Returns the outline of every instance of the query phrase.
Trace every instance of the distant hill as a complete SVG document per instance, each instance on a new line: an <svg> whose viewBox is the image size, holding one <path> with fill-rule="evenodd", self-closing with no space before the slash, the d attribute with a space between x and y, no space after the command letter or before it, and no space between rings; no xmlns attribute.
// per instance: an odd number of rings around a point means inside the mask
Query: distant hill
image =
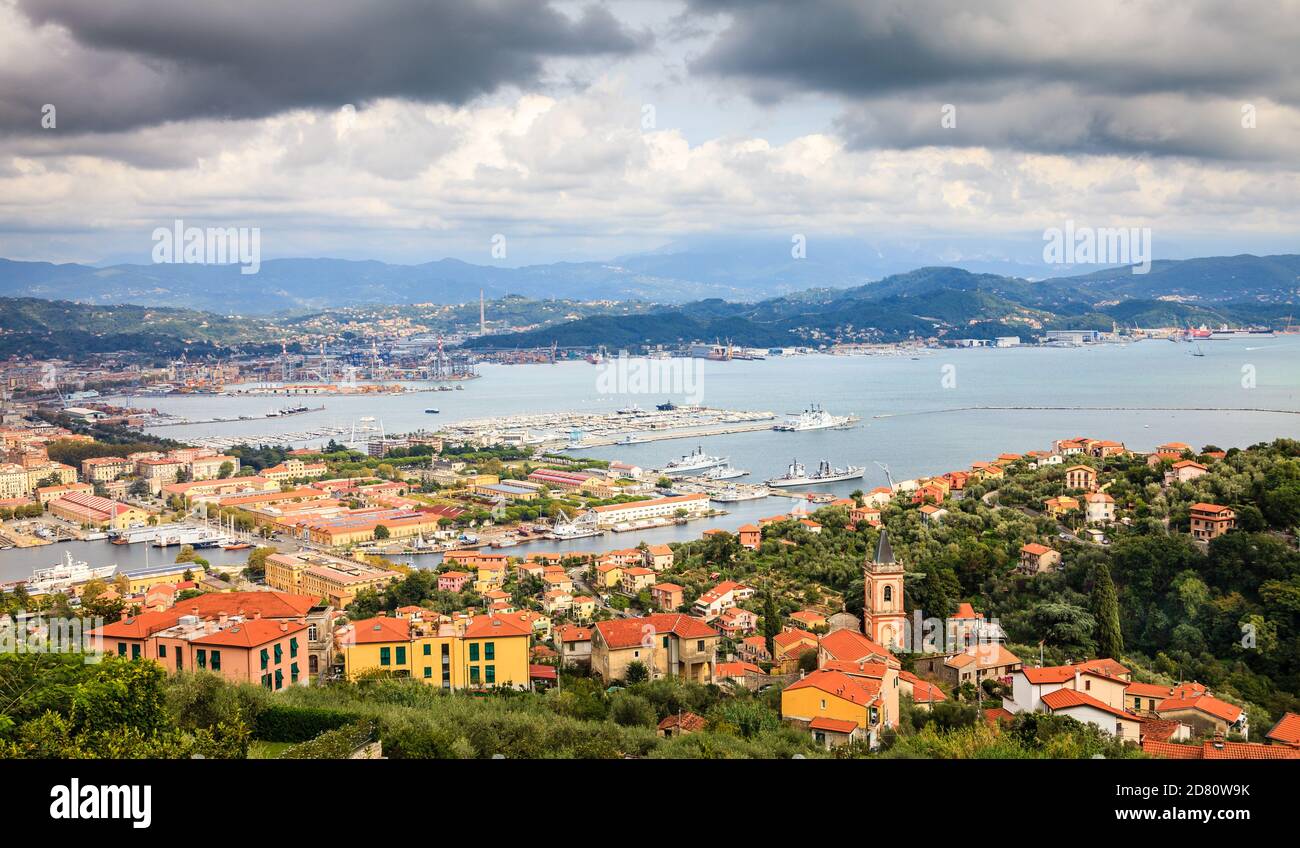
<svg viewBox="0 0 1300 848"><path fill-rule="evenodd" d="M0 298L0 357L29 355L45 358L74 358L82 354L124 351L170 358L186 352L198 357L233 345L268 345L272 337L262 322L231 318L189 310L132 306L98 306L33 298Z"/></svg>
<svg viewBox="0 0 1300 848"><path fill-rule="evenodd" d="M477 300L481 289L490 299L515 294L531 299L616 300L682 305L708 299L759 306L766 302L821 304L843 297L873 301L951 290L984 292L1027 307L1056 309L1121 300L1188 299L1202 304L1253 301L1265 303L1295 302L1300 286L1300 255L1242 256L1156 261L1147 275L1134 275L1126 267L1034 282L973 267L924 267L874 280L882 263L860 261L861 252L823 248L807 259L792 259L788 243L747 241L622 257L610 262L557 263L509 269L448 259L416 265L332 259L281 259L264 261L258 274L244 276L235 265L125 264L99 268L84 265L0 260L0 296L34 297L100 304L140 304L253 315L309 311L359 305L417 303L457 304Z"/></svg>
<svg viewBox="0 0 1300 848"><path fill-rule="evenodd" d="M478 348L546 346L555 341L567 345L670 344L695 331L694 339L728 339L742 345L800 344L824 338L885 342L915 337L986 338L997 335L1040 336L1045 330L1070 328L1110 330L1113 326L1182 326L1188 324L1283 324L1295 308L1295 276L1288 269L1300 269L1300 256L1261 257L1247 256L1194 261L1185 277L1177 272L1181 262L1156 263L1147 276L1112 271L1036 282L945 267L927 267L846 289L818 289L750 304L704 301L625 319L616 340L596 317L520 333L489 336L468 341L465 346ZM1111 289L1133 292L1128 297Z"/></svg>

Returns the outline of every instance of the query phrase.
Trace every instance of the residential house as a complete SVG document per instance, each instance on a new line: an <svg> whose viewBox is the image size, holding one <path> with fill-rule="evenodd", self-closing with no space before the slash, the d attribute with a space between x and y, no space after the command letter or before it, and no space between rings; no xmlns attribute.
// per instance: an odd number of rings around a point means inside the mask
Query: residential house
<svg viewBox="0 0 1300 848"><path fill-rule="evenodd" d="M591 628L572 625L562 625L556 629L556 643L561 664L566 665L571 663L589 666L591 661L592 635Z"/></svg>
<svg viewBox="0 0 1300 848"><path fill-rule="evenodd" d="M754 597L755 590L736 581L723 581L699 596L694 603L692 609L693 613L707 621L716 618L725 610L735 606L741 601Z"/></svg>
<svg viewBox="0 0 1300 848"><path fill-rule="evenodd" d="M1084 496L1086 512L1086 520L1090 523L1108 523L1113 521L1115 517L1115 502L1111 496L1103 492L1095 492Z"/></svg>
<svg viewBox="0 0 1300 848"><path fill-rule="evenodd" d="M1230 507L1206 503L1195 503L1190 506L1190 528L1192 536L1198 540L1207 541L1218 537L1235 528L1235 511Z"/></svg>
<svg viewBox="0 0 1300 848"><path fill-rule="evenodd" d="M879 681L853 677L834 670L817 670L786 686L781 692L781 715L784 720L806 727L819 744L829 747L856 739L863 739L873 746L878 745L879 733L883 728L883 705Z"/></svg>
<svg viewBox="0 0 1300 848"><path fill-rule="evenodd" d="M1065 484L1068 489L1090 492L1096 491L1097 487L1098 474L1094 468L1084 465L1075 465L1065 470Z"/></svg>
<svg viewBox="0 0 1300 848"><path fill-rule="evenodd" d="M651 586L651 595L652 601L657 608L664 611L673 611L684 604L684 588L677 584L665 582Z"/></svg>
<svg viewBox="0 0 1300 848"><path fill-rule="evenodd" d="M627 618L598 622L592 629L591 663L593 674L606 681L625 680L628 667L634 662L641 663L652 678L674 676L700 683L713 682L717 643L721 634L702 620L681 614L659 613L639 618Z"/></svg>
<svg viewBox="0 0 1300 848"><path fill-rule="evenodd" d="M1051 570L1059 565L1062 557L1058 551L1038 543L1027 543L1020 548L1020 561L1019 570L1024 574L1034 575Z"/></svg>

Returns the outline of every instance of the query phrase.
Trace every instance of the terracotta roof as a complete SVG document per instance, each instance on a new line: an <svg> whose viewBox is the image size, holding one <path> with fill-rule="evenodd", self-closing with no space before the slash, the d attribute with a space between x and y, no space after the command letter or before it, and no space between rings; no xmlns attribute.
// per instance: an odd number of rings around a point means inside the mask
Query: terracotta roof
<svg viewBox="0 0 1300 848"><path fill-rule="evenodd" d="M819 716L811 721L808 726L812 729L846 734L850 734L858 729L859 725L855 721L837 719Z"/></svg>
<svg viewBox="0 0 1300 848"><path fill-rule="evenodd" d="M592 632L590 628L581 627L569 625L559 627L557 631L561 642L575 642L590 641Z"/></svg>
<svg viewBox="0 0 1300 848"><path fill-rule="evenodd" d="M1215 514L1231 510L1231 507L1207 503L1194 503L1188 508L1194 512L1201 512Z"/></svg>
<svg viewBox="0 0 1300 848"><path fill-rule="evenodd" d="M537 679L554 680L558 678L557 670L553 665L537 664L529 664L529 673L530 679Z"/></svg>
<svg viewBox="0 0 1300 848"><path fill-rule="evenodd" d="M1186 709L1192 709L1200 711L1234 724L1242 715L1241 708L1208 695L1200 695L1192 697L1171 697L1159 703L1156 709L1157 713Z"/></svg>
<svg viewBox="0 0 1300 848"><path fill-rule="evenodd" d="M463 638L481 638L527 636L531 634L531 628L524 618L511 614L500 614L498 615L480 615L473 618L463 634Z"/></svg>
<svg viewBox="0 0 1300 848"><path fill-rule="evenodd" d="M805 688L814 688L860 706L867 706L879 697L880 685L878 681L860 678L855 678L837 671L827 670L820 670L810 674L786 687L785 691L792 691Z"/></svg>
<svg viewBox="0 0 1300 848"><path fill-rule="evenodd" d="M1142 746L1144 752L1160 758L1175 759L1291 759L1300 760L1300 750L1283 746L1252 743L1206 741L1198 745L1188 745L1156 741L1143 741Z"/></svg>
<svg viewBox="0 0 1300 848"><path fill-rule="evenodd" d="M207 644L250 649L300 632L307 629L308 625L300 622L279 621L264 619L257 619L232 624L225 629L214 633L197 636L189 640L194 644Z"/></svg>
<svg viewBox="0 0 1300 848"><path fill-rule="evenodd" d="M820 639L820 646L832 659L854 661L864 660L874 656L887 661L894 658L888 649L860 633L845 628L831 632Z"/></svg>
<svg viewBox="0 0 1300 848"><path fill-rule="evenodd" d="M403 642L410 641L410 625L407 619L384 616L379 616L373 618L360 620L353 623L353 631L349 634L345 634L344 639L357 644L366 644L390 642Z"/></svg>
<svg viewBox="0 0 1300 848"><path fill-rule="evenodd" d="M983 715L986 722L993 726L1014 721L1014 715L1002 707L996 707L983 710Z"/></svg>
<svg viewBox="0 0 1300 848"><path fill-rule="evenodd" d="M1283 716L1266 735L1266 738L1285 744L1300 746L1300 714L1286 712Z"/></svg>
<svg viewBox="0 0 1300 848"><path fill-rule="evenodd" d="M1117 661L1111 658L1099 658L1091 660L1082 661L1075 664L1082 669L1096 672L1111 677L1118 677L1132 673L1129 669Z"/></svg>
<svg viewBox="0 0 1300 848"><path fill-rule="evenodd" d="M760 667L752 663L740 661L735 662L730 662L718 663L715 668L715 677L720 678L733 677L742 677L746 674L756 674L761 675L765 674Z"/></svg>
<svg viewBox="0 0 1300 848"><path fill-rule="evenodd" d="M954 668L961 668L974 662L977 669L997 668L1021 663L1020 659L999 643L991 643L979 645L973 645L945 661L945 665Z"/></svg>
<svg viewBox="0 0 1300 848"><path fill-rule="evenodd" d="M1183 724L1175 720L1143 719L1141 726L1141 738L1145 740L1168 742Z"/></svg>
<svg viewBox="0 0 1300 848"><path fill-rule="evenodd" d="M931 703L945 701L947 696L935 685L918 677L910 672L900 670L899 675L900 679L906 681L913 686L913 702L918 703Z"/></svg>
<svg viewBox="0 0 1300 848"><path fill-rule="evenodd" d="M222 612L232 615L238 614L241 609L248 618L259 612L262 618L297 618L307 614L310 609L316 605L319 599L313 596L272 591L268 592L247 592L205 593L183 602L177 609L189 614L197 607L199 616L206 619L217 615Z"/></svg>
<svg viewBox="0 0 1300 848"><path fill-rule="evenodd" d="M719 636L718 632L701 620L680 614L657 614L638 618L628 618L598 622L595 627L604 641L612 648L630 648L642 643L644 626L651 626L655 635L671 633L681 638L705 638Z"/></svg>
<svg viewBox="0 0 1300 848"><path fill-rule="evenodd" d="M156 632L175 625L182 613L177 609L156 612L151 611L114 622L108 623L92 632L93 635L117 638L144 639Z"/></svg>
<svg viewBox="0 0 1300 848"><path fill-rule="evenodd" d="M1052 551L1053 549L1038 543L1029 543L1022 546L1021 551L1036 556L1041 556Z"/></svg>
<svg viewBox="0 0 1300 848"><path fill-rule="evenodd" d="M1172 687L1165 685L1130 682L1126 688L1125 694L1127 695L1140 697L1165 699L1170 697L1172 693Z"/></svg>
<svg viewBox="0 0 1300 848"><path fill-rule="evenodd" d="M798 644L811 642L808 648L815 648L817 641L816 635L798 628L793 628L782 632L773 637L773 647L779 650L788 648Z"/></svg>
<svg viewBox="0 0 1300 848"><path fill-rule="evenodd" d="M1062 688L1042 696L1042 702L1054 712L1075 707L1085 706L1104 711L1121 718L1136 721L1137 717L1131 714L1115 708L1086 693L1072 689Z"/></svg>
<svg viewBox="0 0 1300 848"><path fill-rule="evenodd" d="M693 732L703 730L707 723L703 717L690 712L669 715L658 724L658 730L665 730L679 728L686 732Z"/></svg>

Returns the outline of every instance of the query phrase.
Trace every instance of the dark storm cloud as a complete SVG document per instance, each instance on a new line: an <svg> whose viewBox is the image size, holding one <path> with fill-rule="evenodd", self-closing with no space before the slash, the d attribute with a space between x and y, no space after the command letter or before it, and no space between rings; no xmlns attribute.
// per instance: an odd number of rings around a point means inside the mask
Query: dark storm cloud
<svg viewBox="0 0 1300 848"><path fill-rule="evenodd" d="M218 4L143 0L16 0L18 10L32 28L31 38L0 60L0 130L33 132L42 103L55 104L61 130L73 132L115 131L201 117L257 118L300 107L335 107L389 97L459 105L509 84L525 88L538 84L546 59L636 52L647 45L648 36L630 31L602 7L587 7L575 20L536 0L495 0L473 3L462 0L322 0L276 3L259 0L226 0Z"/></svg>
<svg viewBox="0 0 1300 848"><path fill-rule="evenodd" d="M812 91L842 98L847 108L837 127L855 147L986 146L1065 152L1135 152L1232 158L1270 157L1293 142L1243 135L1237 110L1241 103L1276 104L1289 110L1300 104L1300 8L1295 0L1239 4L1128 2L1060 2L1033 4L995 0L974 4L961 0L824 0L794 4L761 0L693 0L691 9L700 14L724 13L728 24L692 66L694 73L737 80L756 101L769 102ZM974 123L958 121L958 133L940 128L936 112L942 103L954 103ZM1208 117L1209 125L1188 120L1188 113Z"/></svg>

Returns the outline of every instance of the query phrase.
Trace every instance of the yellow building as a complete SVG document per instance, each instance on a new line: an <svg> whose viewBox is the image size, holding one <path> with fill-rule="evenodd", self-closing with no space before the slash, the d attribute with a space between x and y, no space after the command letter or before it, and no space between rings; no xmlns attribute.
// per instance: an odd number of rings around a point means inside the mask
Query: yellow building
<svg viewBox="0 0 1300 848"><path fill-rule="evenodd" d="M139 594L156 585L175 584L183 581L185 573L189 570L194 580L201 580L206 574L206 569L199 563L177 563L169 565L129 572L121 572L129 583L128 594ZM107 583L115 583L118 577L107 579Z"/></svg>
<svg viewBox="0 0 1300 848"><path fill-rule="evenodd" d="M414 677L428 684L450 689L506 687L525 689L529 687L529 659L531 624L516 614L476 616L461 626L445 625L435 628L406 620L381 616L356 622L337 636L347 678L354 679L371 671L386 671L398 676Z"/></svg>
<svg viewBox="0 0 1300 848"><path fill-rule="evenodd" d="M854 722L873 742L882 722L882 704L879 681L848 675L834 670L818 670L787 686L781 693L781 714L784 719L810 726L819 719Z"/></svg>
<svg viewBox="0 0 1300 848"><path fill-rule="evenodd" d="M358 593L365 588L380 589L400 577L400 573L361 562L309 551L300 551L295 553L279 553L269 556L266 561L266 583L276 590L326 599L335 608L341 609L352 603Z"/></svg>

